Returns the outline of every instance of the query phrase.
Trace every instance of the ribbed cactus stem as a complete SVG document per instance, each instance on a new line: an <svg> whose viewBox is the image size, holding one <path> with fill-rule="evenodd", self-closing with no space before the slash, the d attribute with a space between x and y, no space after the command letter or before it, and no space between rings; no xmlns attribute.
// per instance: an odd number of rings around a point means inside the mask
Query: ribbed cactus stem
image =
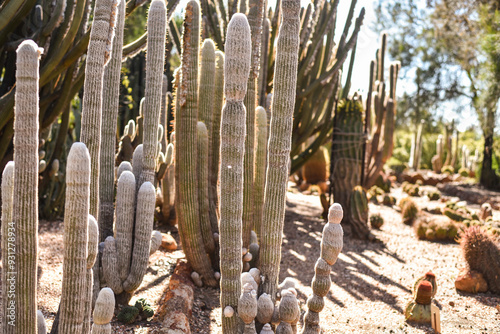
<svg viewBox="0 0 500 334"><path fill-rule="evenodd" d="M272 105L272 113L269 143L268 166L266 178L264 214L261 230L262 237L259 260L261 272L265 279L262 285L262 292L268 293L274 300L276 296L279 268L281 257L281 248L285 209L285 205L291 145L291 140L296 90L300 21L299 17L300 7L300 0L282 0L282 21L278 37L274 79L274 91Z"/></svg>
<svg viewBox="0 0 500 334"><path fill-rule="evenodd" d="M17 273L15 279L16 288L15 295L15 321L16 333L23 334L36 334L37 290L38 234L38 174L39 163L38 159L39 127L38 123L39 113L39 58L42 50L30 39L21 43L17 50L14 131L14 161L16 167L14 171L13 218L15 229L15 244Z"/></svg>
<svg viewBox="0 0 500 334"><path fill-rule="evenodd" d="M119 275L119 270L120 268L118 262L121 257L118 254L116 247L116 242L114 237L108 236L104 242L104 248L102 258L102 264L104 280L106 281L106 285L113 290L114 293L118 295L123 292L123 288L122 281Z"/></svg>
<svg viewBox="0 0 500 334"><path fill-rule="evenodd" d="M45 334L47 333L47 329L45 319L42 312L39 309L37 312L37 333L40 334Z"/></svg>
<svg viewBox="0 0 500 334"><path fill-rule="evenodd" d="M89 152L84 144L77 142L72 145L68 158L66 172L66 193L64 227L64 253L62 289L59 324L59 333L74 333L82 331L85 312L85 304L83 296L88 295L87 269L88 245L89 203L91 166Z"/></svg>
<svg viewBox="0 0 500 334"><path fill-rule="evenodd" d="M340 223L343 217L343 210L340 204L335 203L329 208L328 223L324 226L321 244L321 254L315 265L315 274L311 284L313 292L307 300L307 305L308 309L304 317L304 325L301 334L319 334L321 330L319 323L319 314L324 307L324 298L330 290L331 284L331 280L330 275L331 267L337 260L338 256L342 249L343 245L343 231Z"/></svg>
<svg viewBox="0 0 500 334"><path fill-rule="evenodd" d="M153 229L155 205L155 201L156 199L154 186L149 182L145 182L140 188L137 197L137 202L134 235L133 251L129 274L123 285L124 290L129 293L135 291L140 285L146 272L149 259L149 251L151 234Z"/></svg>
<svg viewBox="0 0 500 334"><path fill-rule="evenodd" d="M267 98L267 77L269 57L268 55L270 34L270 23L269 19L265 18L262 23L261 55L260 64L258 83L258 104L265 107Z"/></svg>
<svg viewBox="0 0 500 334"><path fill-rule="evenodd" d="M113 36L116 13L117 0L99 0L95 2L94 14L94 18L91 29L90 38L87 54L85 72L84 93L82 105L81 140L87 147L89 151L91 159L91 182L90 205L90 213L100 221L98 217L99 203L99 178L101 130L103 78L104 68L109 58ZM103 235L103 226L100 226L100 234Z"/></svg>
<svg viewBox="0 0 500 334"><path fill-rule="evenodd" d="M121 65L123 44L123 30L124 26L126 5L125 0L119 0L117 11L117 19L110 61L106 66L104 72L102 112L101 143L99 181L99 212L98 216L101 229L101 233L100 237L102 242L108 236L113 235L114 192L115 160L116 132L116 126L119 102Z"/></svg>
<svg viewBox="0 0 500 334"><path fill-rule="evenodd" d="M211 256L213 256L215 252L215 244L209 218L209 199L208 194L209 190L208 185L208 166L207 162L209 153L208 144L208 132L204 122L198 122L198 141L197 152L198 156L197 161L198 189L199 211L199 220L202 237L206 252Z"/></svg>
<svg viewBox="0 0 500 334"><path fill-rule="evenodd" d="M15 274L16 270L15 253L15 239L11 238L15 235L16 228L13 219L13 203L14 181L14 162L10 160L5 167L2 174L1 193L1 201L2 205L1 218L1 239L2 260L3 264L2 273L2 326L0 327L1 333L10 334L15 334L15 293Z"/></svg>
<svg viewBox="0 0 500 334"><path fill-rule="evenodd" d="M198 187L196 167L197 148L198 92L198 63L201 16L199 2L192 0L187 3L185 13L182 52L181 83L178 89L176 98L180 108L176 112L175 131L176 135L175 154L176 197L176 212L178 219L178 226L182 244L187 258L193 269L201 275L204 283L210 286L215 286L217 282L205 251L203 245L198 216L199 211L197 185Z"/></svg>
<svg viewBox="0 0 500 334"><path fill-rule="evenodd" d="M93 284L94 278L93 267L96 261L98 253L99 237L99 231L98 224L95 218L91 215L89 215L88 222L88 242L87 247L88 251L87 256L86 287L86 290L85 294L82 298L85 304L83 328L82 333L88 333L91 328L91 319L93 303Z"/></svg>
<svg viewBox="0 0 500 334"><path fill-rule="evenodd" d="M164 219L168 221L175 196L174 190L175 188L175 176L173 156L174 147L172 143L168 143L167 147L165 161L166 165L167 165L165 174L162 180L162 185L161 183L162 191L162 197L163 201L162 206L162 214Z"/></svg>
<svg viewBox="0 0 500 334"><path fill-rule="evenodd" d="M167 13L165 1L161 0L153 0L149 8L147 28L148 31L146 69L146 77L145 98L143 114L144 120L143 143L143 163L141 175L137 186L139 187L145 182L155 183L155 170L157 158L158 127L159 121L162 97L162 91L165 51Z"/></svg>
<svg viewBox="0 0 500 334"><path fill-rule="evenodd" d="M255 199L254 203L255 207L254 222L254 229L260 239L261 233L261 228L263 216L264 190L266 177L267 159L267 114L264 108L259 106L256 110L256 124L257 128L256 135L256 147L254 191Z"/></svg>
<svg viewBox="0 0 500 334"><path fill-rule="evenodd" d="M240 276L242 269L241 251L242 245L243 179L243 162L244 154L246 109L243 104L251 61L250 53L251 47L250 28L246 18L243 14L234 14L228 26L225 48L226 52L224 68L225 80L224 90L226 98L226 103L222 111L221 129L220 166L220 185L221 189L220 208L220 253L221 275L221 304L223 310L228 306L236 310L241 290ZM226 317L222 316L222 329L224 334L236 334L238 330L238 317Z"/></svg>
<svg viewBox="0 0 500 334"><path fill-rule="evenodd" d="M93 314L94 323L92 327L92 334L111 334L111 327L110 322L112 318L114 313L115 303L115 298L113 292L110 288L103 288L100 292L97 298Z"/></svg>
<svg viewBox="0 0 500 334"><path fill-rule="evenodd" d="M221 112L224 101L224 53L220 51L216 51L215 85L214 100L214 107L212 124L211 145L212 156L211 165L209 190L210 210L210 221L213 233L218 233L219 230L218 225L218 215L217 211L218 201L217 187L219 176L220 146L220 134Z"/></svg>

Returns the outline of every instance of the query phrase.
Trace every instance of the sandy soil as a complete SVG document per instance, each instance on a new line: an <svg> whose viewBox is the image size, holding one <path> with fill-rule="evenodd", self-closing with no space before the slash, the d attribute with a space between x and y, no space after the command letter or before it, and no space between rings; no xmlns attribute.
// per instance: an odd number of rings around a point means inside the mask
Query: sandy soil
<svg viewBox="0 0 500 334"><path fill-rule="evenodd" d="M379 231L373 232L381 242L369 243L345 237L344 248L332 270L332 288L326 299L326 306L321 315L321 322L325 333L434 333L430 327L410 325L404 322L403 310L411 295L411 288L415 280L430 269L436 274L439 285L435 301L441 309L442 333L500 333L500 297L488 293L473 295L457 292L454 287L454 281L459 271L464 265L459 246L454 243L440 243L417 240L412 228L401 223L401 214L394 208L370 204L370 213L380 213L386 222ZM318 197L293 191L288 193L281 266L280 281L289 275L297 280L297 289L303 315L307 297L311 292L310 283L314 273L312 268L319 255L319 245L324 222L320 217L322 211ZM40 222L39 278L38 303L46 318L50 329L60 299L62 268L62 222ZM143 297L148 299L155 308L168 282L177 258L184 257L182 250L171 253L160 251L151 256L149 269L144 281L133 300ZM199 288L195 293L195 302L191 324L192 333L220 333L220 312L217 289ZM159 333L160 323L143 321L129 326L121 325L113 321L113 333ZM427 198L423 197L416 200L421 207L429 205ZM399 188L392 193L397 197L404 196ZM177 238L176 230L171 233Z"/></svg>

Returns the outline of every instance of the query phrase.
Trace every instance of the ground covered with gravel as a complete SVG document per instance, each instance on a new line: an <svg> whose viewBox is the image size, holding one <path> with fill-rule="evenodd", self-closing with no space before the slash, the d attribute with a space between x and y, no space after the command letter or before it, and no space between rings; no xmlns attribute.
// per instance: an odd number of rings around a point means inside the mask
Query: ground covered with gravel
<svg viewBox="0 0 500 334"><path fill-rule="evenodd" d="M352 239L346 236L344 240L344 248L332 270L332 287L326 298L325 308L321 315L321 322L325 333L434 333L430 327L408 325L404 320L403 310L411 295L411 288L415 280L431 269L436 275L439 286L435 300L441 311L442 333L500 333L500 297L487 293L473 295L455 291L454 282L461 268L465 266L458 244L423 241L417 240L412 227L403 224L397 208L370 204L370 213L380 213L385 221L381 229L373 232L379 241L369 242ZM280 278L293 277L297 282L297 289L303 315L305 311L305 301L311 292L310 283L314 274L313 268L320 251L319 245L324 221L320 218L322 210L318 196L302 194L292 188L288 193ZM52 325L60 300L61 289L63 233L62 222L40 222L39 247L39 277L38 304L47 319L48 327ZM181 251L167 252L163 250L152 255L146 277L133 299L146 298L156 310L177 260L185 256ZM191 329L192 333L221 333L218 289L196 288ZM122 325L113 320L113 333L161 333L159 322L145 320L131 325ZM441 204L434 202L430 204L425 196L417 199L420 208ZM405 196L397 187L392 194L398 198ZM179 240L174 228L172 235Z"/></svg>

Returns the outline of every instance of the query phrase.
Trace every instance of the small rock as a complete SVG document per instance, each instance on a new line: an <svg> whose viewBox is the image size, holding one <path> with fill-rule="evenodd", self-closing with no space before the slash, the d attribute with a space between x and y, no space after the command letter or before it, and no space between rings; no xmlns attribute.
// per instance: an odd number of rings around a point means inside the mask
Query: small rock
<svg viewBox="0 0 500 334"><path fill-rule="evenodd" d="M486 292L488 289L488 285L482 274L478 272L474 271L464 271L460 273L455 282L456 289L464 292L475 293Z"/></svg>
<svg viewBox="0 0 500 334"><path fill-rule="evenodd" d="M450 301L449 304L452 308L453 307L455 306L455 303L452 301Z"/></svg>
<svg viewBox="0 0 500 334"><path fill-rule="evenodd" d="M169 251L173 251L177 250L178 245L174 238L169 234L162 233L162 240L161 247Z"/></svg>

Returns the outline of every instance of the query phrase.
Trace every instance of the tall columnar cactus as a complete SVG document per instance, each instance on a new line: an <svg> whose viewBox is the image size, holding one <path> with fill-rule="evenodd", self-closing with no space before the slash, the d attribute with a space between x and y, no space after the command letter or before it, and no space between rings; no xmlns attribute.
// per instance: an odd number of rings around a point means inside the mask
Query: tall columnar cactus
<svg viewBox="0 0 500 334"><path fill-rule="evenodd" d="M245 123L246 111L243 102L246 90L251 60L250 56L251 48L250 28L246 17L242 14L234 14L229 24L225 46L226 51L224 69L225 82L224 91L226 98L226 102L222 111L221 129L220 168L220 185L221 189L220 208L220 247L221 281L221 302L222 310L229 306L236 310L241 289L240 276L242 269L241 251L242 245L243 181L243 168L244 148L246 129ZM238 320L236 316L229 317L223 316L222 321L223 334L236 334L238 330Z"/></svg>
<svg viewBox="0 0 500 334"><path fill-rule="evenodd" d="M81 134L81 140L87 147L89 151L91 159L91 176L90 213L100 221L98 217L99 201L99 177L100 155L102 104L103 78L104 68L109 60L111 47L113 42L116 13L117 0L99 0L95 2L94 15L94 19L92 24L86 62L84 92L82 107ZM105 234L103 231L103 226L99 226L101 236Z"/></svg>
<svg viewBox="0 0 500 334"><path fill-rule="evenodd" d="M293 119L293 112L295 103L298 57L300 18L299 19L300 5L300 0L282 0L282 19L277 44L277 50L274 77L274 91L272 105L272 113L269 143L268 165L265 192L264 215L261 230L261 251L259 259L261 272L265 279L261 286L263 291L275 299L278 281L279 268L281 257L281 248L285 209L285 205L289 165Z"/></svg>
<svg viewBox="0 0 500 334"><path fill-rule="evenodd" d="M319 315L324 306L324 298L330 290L331 282L330 273L332 265L336 262L337 258L343 247L343 232L341 224L343 216L343 210L341 204L335 203L329 208L328 222L323 229L321 245L321 254L315 265L315 275L311 283L313 294L307 300L307 305L308 309L304 317L304 325L301 334L319 334L321 331Z"/></svg>
<svg viewBox="0 0 500 334"><path fill-rule="evenodd" d="M102 117L101 138L102 145L100 154L99 189L99 224L101 227L101 240L103 240L108 236L113 234L114 192L115 161L116 129L118 110L120 86L120 79L122 55L123 43L123 30L124 26L126 5L125 0L119 0L117 19L110 61L105 68L104 73Z"/></svg>
<svg viewBox="0 0 500 334"><path fill-rule="evenodd" d="M211 226L210 223L209 213L208 180L208 163L207 165L208 157L208 132L204 122L198 122L198 139L197 152L198 156L197 161L198 189L199 211L199 222L203 241L206 252L212 257L215 255L215 244Z"/></svg>
<svg viewBox="0 0 500 334"><path fill-rule="evenodd" d="M261 50L260 65L258 83L258 105L265 107L267 104L267 77L269 57L268 52L269 48L270 30L270 23L269 19L265 18L262 23L262 31Z"/></svg>
<svg viewBox="0 0 500 334"><path fill-rule="evenodd" d="M15 250L15 235L16 227L13 218L13 203L14 181L14 162L10 161L6 166L2 174L1 193L2 210L1 213L1 238L2 260L3 264L2 273L2 325L0 328L1 333L10 334L14 334L16 329L15 324L15 300L13 292L15 292L15 277L13 273L16 273Z"/></svg>
<svg viewBox="0 0 500 334"><path fill-rule="evenodd" d="M210 286L215 286L217 282L203 246L198 217L199 211L197 185L197 174L196 169L197 147L198 91L198 68L200 29L200 6L196 0L192 0L187 3L185 13L182 52L181 82L176 95L179 108L176 112L175 129L176 139L175 152L176 162L175 166L176 184L176 212L178 219L178 226L182 244L188 260L195 271L202 276L204 283Z"/></svg>
<svg viewBox="0 0 500 334"><path fill-rule="evenodd" d="M219 176L220 137L221 110L224 103L224 53L220 51L216 51L215 87L215 91L214 95L215 99L214 103L211 140L211 149L212 153L209 189L210 211L210 220L213 232L217 234L219 230L218 225L218 217L217 210L218 200L217 187Z"/></svg>
<svg viewBox="0 0 500 334"><path fill-rule="evenodd" d="M365 168L363 178L363 186L367 189L374 185L375 181L382 170L385 163L392 154L396 109L396 89L398 74L401 66L399 62L395 62L390 65L389 83L386 83L384 77L384 63L387 41L387 34L383 33L381 37L381 46L377 53L377 57L375 66L371 66L370 72L370 78L376 81L369 81L369 86L366 110L367 119L371 118L371 114L373 111L373 127L371 128L370 139L366 145Z"/></svg>
<svg viewBox="0 0 500 334"><path fill-rule="evenodd" d="M77 142L73 144L68 156L66 172L66 193L64 227L64 253L62 289L59 324L59 333L75 333L82 330L84 321L85 305L83 296L88 295L89 284L87 280L88 237L90 180L90 158L89 153L85 145Z"/></svg>
<svg viewBox="0 0 500 334"><path fill-rule="evenodd" d="M440 173L443 166L443 154L444 156L443 149L443 136L439 135L436 141L436 154L431 160L433 170L437 173Z"/></svg>
<svg viewBox="0 0 500 334"><path fill-rule="evenodd" d="M39 114L39 58L42 51L32 40L26 40L17 48L14 132L14 161L16 167L14 171L13 216L15 231L15 241L17 273L15 279L16 288L15 297L16 314L15 319L16 334L37 334L37 323L36 314L37 300L36 293L37 289L38 235L38 175L39 163L38 159L39 139L39 126L38 122Z"/></svg>
<svg viewBox="0 0 500 334"><path fill-rule="evenodd" d="M137 187L140 187L145 181L154 184L155 178L155 170L158 152L157 147L158 137L157 137L162 97L163 72L164 68L165 49L167 18L167 13L165 1L161 0L153 0L149 9L147 28L148 32L146 70L146 80L144 110L144 124L143 141L144 149L142 170Z"/></svg>
<svg viewBox="0 0 500 334"><path fill-rule="evenodd" d="M260 238L261 232L261 227L263 216L264 190L266 178L267 156L267 117L266 110L262 107L258 106L256 110L256 125L257 129L256 134L256 144L255 167L255 173L254 190L255 200L254 229Z"/></svg>
<svg viewBox="0 0 500 334"><path fill-rule="evenodd" d="M175 174L174 176L175 163L173 154L174 150L174 146L173 143L169 143L167 146L165 158L166 170L161 184L162 192L162 215L164 220L168 221L171 214L171 210L174 203L175 193Z"/></svg>
<svg viewBox="0 0 500 334"><path fill-rule="evenodd" d="M111 334L112 332L110 322L112 318L114 313L115 303L115 298L112 290L108 288L103 288L100 292L98 296L94 310L93 315L94 324L92 326L92 334Z"/></svg>
<svg viewBox="0 0 500 334"><path fill-rule="evenodd" d="M251 67L250 74L248 78L247 89L244 102L246 110L246 137L245 141L244 174L243 226L243 246L248 248L250 243L250 233L253 227L254 221L254 180L255 158L255 111L257 99L257 79L259 74L260 56L260 49L262 26L263 8L264 0L249 0L248 22L251 28L252 49L251 54Z"/></svg>
<svg viewBox="0 0 500 334"><path fill-rule="evenodd" d="M418 126L417 130L414 137L412 137L412 142L410 154L409 166L414 170L418 170L420 165L421 154L422 146L422 138L423 124L423 120Z"/></svg>

